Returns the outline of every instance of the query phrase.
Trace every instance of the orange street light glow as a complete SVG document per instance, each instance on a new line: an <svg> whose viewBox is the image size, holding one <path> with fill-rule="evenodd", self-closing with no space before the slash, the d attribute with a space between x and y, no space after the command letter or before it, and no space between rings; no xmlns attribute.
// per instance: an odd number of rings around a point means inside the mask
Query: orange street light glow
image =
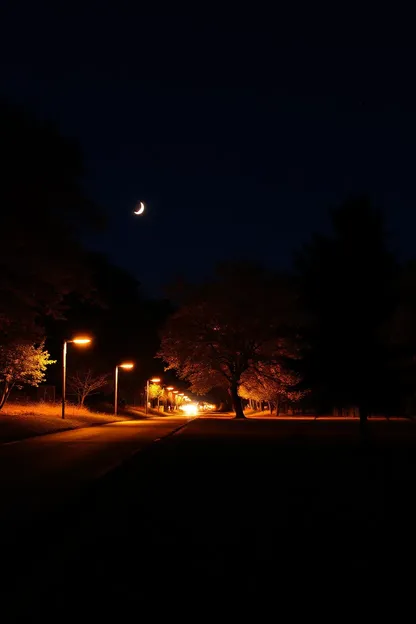
<svg viewBox="0 0 416 624"><path fill-rule="evenodd" d="M134 364L132 363L123 363L118 366L121 368L126 369L130 369L134 368Z"/></svg>
<svg viewBox="0 0 416 624"><path fill-rule="evenodd" d="M91 338L85 337L76 337L78 338L74 338L71 342L75 343L76 344L82 345L91 343Z"/></svg>
<svg viewBox="0 0 416 624"><path fill-rule="evenodd" d="M174 387L170 386L166 388L169 392L170 391L174 390Z"/></svg>
<svg viewBox="0 0 416 624"><path fill-rule="evenodd" d="M197 415L198 413L198 408L196 404L187 404L182 407L182 409L186 414L191 415Z"/></svg>
<svg viewBox="0 0 416 624"><path fill-rule="evenodd" d="M160 383L161 379L159 378L152 378L150 381L153 383Z"/></svg>
<svg viewBox="0 0 416 624"><path fill-rule="evenodd" d="M176 390L172 393L177 394L178 394L178 391Z"/></svg>

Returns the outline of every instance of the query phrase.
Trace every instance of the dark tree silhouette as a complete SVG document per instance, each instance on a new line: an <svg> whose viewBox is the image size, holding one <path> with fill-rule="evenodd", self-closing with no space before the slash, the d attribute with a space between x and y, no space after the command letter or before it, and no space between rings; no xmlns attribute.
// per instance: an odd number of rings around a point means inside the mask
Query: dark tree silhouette
<svg viewBox="0 0 416 624"><path fill-rule="evenodd" d="M138 399L148 377L162 371L163 367L160 362L160 371L156 370L154 357L159 348L159 330L165 322L172 307L164 300L154 300L144 297L139 282L125 270L112 264L106 257L100 254L92 253L84 258L90 281L90 296L86 298L75 292L64 298L65 312L65 319L57 320L49 319L47 325L49 339L47 344L52 354L60 353L63 339L77 333L89 333L94 338L92 348L86 351L74 350L70 353L72 371L86 367L103 374L113 371L115 366L123 360L131 360L135 362L134 372L124 377L122 387L129 397ZM50 382L60 384L59 370L50 372Z"/></svg>
<svg viewBox="0 0 416 624"><path fill-rule="evenodd" d="M1 103L0 108L0 152L3 170L0 191L0 340L3 344L17 338L32 340L38 338L37 331L43 316L48 314L61 315L64 295L74 290L88 292L87 276L83 263L83 252L77 241L77 232L97 224L98 211L87 198L81 184L83 173L81 153L74 143L64 138L51 126L38 122L26 114Z"/></svg>
<svg viewBox="0 0 416 624"><path fill-rule="evenodd" d="M415 413L416 403L415 381L416 377L416 261L412 260L401 266L397 281L396 295L397 303L391 322L388 326L388 334L392 356L392 378L396 381L399 395L399 406L404 414L411 415Z"/></svg>
<svg viewBox="0 0 416 624"><path fill-rule="evenodd" d="M369 200L365 197L351 200L332 213L333 236L315 236L297 257L297 268L299 272L299 283L308 319L307 339L311 347L308 357L304 361L306 383L312 388L320 409L359 407L361 421L365 422L369 412L386 410L393 403L393 396L389 392L393 387L388 365L389 355L388 339L386 331L395 307L394 286L397 273L396 263L387 246L381 213L373 208Z"/></svg>

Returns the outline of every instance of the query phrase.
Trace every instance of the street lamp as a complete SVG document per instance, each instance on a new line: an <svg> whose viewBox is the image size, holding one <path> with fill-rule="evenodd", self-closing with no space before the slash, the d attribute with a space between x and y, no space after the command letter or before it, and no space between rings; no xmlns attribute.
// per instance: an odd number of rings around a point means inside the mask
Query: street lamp
<svg viewBox="0 0 416 624"><path fill-rule="evenodd" d="M169 397L170 397L170 393L174 390L174 387L172 386L167 386L166 389L168 393L165 403L165 411L169 410L170 412L172 404Z"/></svg>
<svg viewBox="0 0 416 624"><path fill-rule="evenodd" d="M80 346L84 346L91 343L91 338L84 336L80 336L70 340L64 341L63 346L62 374L62 419L65 419L66 390L66 366L67 350L67 346L70 342Z"/></svg>
<svg viewBox="0 0 416 624"><path fill-rule="evenodd" d="M174 390L173 392L174 398L173 396L174 400L174 404L173 407L174 411L176 411L177 405L177 396L179 392L178 390Z"/></svg>
<svg viewBox="0 0 416 624"><path fill-rule="evenodd" d="M133 363L126 362L128 363L123 363L116 366L115 369L115 386L114 407L114 415L117 415L118 405L118 369L121 368L126 370L130 370L134 367Z"/></svg>
<svg viewBox="0 0 416 624"><path fill-rule="evenodd" d="M147 380L146 385L146 400L145 413L147 416L148 412L149 392L149 384L150 382L155 383L160 383L162 379L154 377L156 378L149 379Z"/></svg>

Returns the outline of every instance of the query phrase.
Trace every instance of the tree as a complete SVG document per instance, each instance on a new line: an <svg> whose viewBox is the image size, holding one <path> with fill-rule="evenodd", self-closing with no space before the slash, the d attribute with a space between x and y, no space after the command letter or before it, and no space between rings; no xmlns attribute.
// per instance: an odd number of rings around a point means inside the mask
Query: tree
<svg viewBox="0 0 416 624"><path fill-rule="evenodd" d="M161 398L163 395L163 389L160 384L156 383L150 383L149 385L148 396L151 402Z"/></svg>
<svg viewBox="0 0 416 624"><path fill-rule="evenodd" d="M145 298L141 290L140 283L126 271L114 265L106 258L100 254L92 253L87 256L86 260L89 270L92 296L87 298L75 293L65 298L65 319L57 320L49 318L47 323L48 345L51 351L59 349L63 339L77 333L91 333L94 337L94 344L100 347L78 356L74 349L70 359L75 362L73 370L89 368L97 372L104 372L112 369L121 359L136 361L136 371L139 376L138 380L129 374L123 382L123 389L129 388L132 396L137 390L137 381L143 386L147 379L163 371L155 371L154 357L159 348L159 331L166 320L170 311L169 303L165 300L154 300ZM88 364L84 366L87 356Z"/></svg>
<svg viewBox="0 0 416 624"><path fill-rule="evenodd" d="M37 345L18 343L17 344L0 346L0 409L2 409L10 394L14 386L20 389L25 385L37 386L45 379L45 372L48 366L55 363L55 360L51 360L48 352L44 348L44 343Z"/></svg>
<svg viewBox="0 0 416 624"><path fill-rule="evenodd" d="M180 408L184 403L184 397L179 395L180 394L176 394L175 397L175 406L176 408Z"/></svg>
<svg viewBox="0 0 416 624"><path fill-rule="evenodd" d="M275 408L278 415L279 411L279 406L282 401L287 401L291 403L297 403L305 396L306 391L299 388L301 380L300 376L292 369L277 363L260 362L245 372L242 377L242 383L239 390L240 396L246 399L268 403L271 413Z"/></svg>
<svg viewBox="0 0 416 624"><path fill-rule="evenodd" d="M222 265L218 269L214 278L202 284L185 286L181 291L182 307L170 318L162 335L160 357L166 361L168 369L176 369L180 378L190 381L192 392L202 395L216 387L226 388L231 396L236 418L244 418L239 391L243 375L252 368L265 361L279 364L286 355L290 337L293 337L294 303L287 279L244 263Z"/></svg>
<svg viewBox="0 0 416 624"><path fill-rule="evenodd" d="M73 375L68 377L68 386L77 396L79 406L84 406L85 399L93 394L97 394L99 390L107 386L109 378L108 374L101 374L97 375L90 369L83 371L78 371Z"/></svg>
<svg viewBox="0 0 416 624"><path fill-rule="evenodd" d="M0 302L1 306L0 327L0 344L24 341L38 342L45 315L62 315L65 295L73 291L89 292L88 276L84 264L84 254L77 237L80 222L83 229L87 226L97 224L98 210L87 198L82 186L83 167L81 154L77 145L61 136L52 126L39 122L23 112L0 102L0 154L3 165L0 193Z"/></svg>
<svg viewBox="0 0 416 624"><path fill-rule="evenodd" d="M400 398L400 408L402 413L408 414L414 414L416 406L415 382L416 378L416 261L412 260L401 265L398 275L396 293L396 304L394 312L385 332L391 351L391 377L397 387L397 393Z"/></svg>
<svg viewBox="0 0 416 624"><path fill-rule="evenodd" d="M297 257L296 265L298 270L299 286L308 321L305 334L310 349L303 362L305 382L311 387L318 408L325 411L334 407L346 408L359 406L361 421L365 423L368 413L388 409L394 401L393 382L388 365L389 353L386 329L395 308L394 284L397 274L396 264L387 246L382 215L366 197L351 199L332 213L333 233L329 236L315 236Z"/></svg>

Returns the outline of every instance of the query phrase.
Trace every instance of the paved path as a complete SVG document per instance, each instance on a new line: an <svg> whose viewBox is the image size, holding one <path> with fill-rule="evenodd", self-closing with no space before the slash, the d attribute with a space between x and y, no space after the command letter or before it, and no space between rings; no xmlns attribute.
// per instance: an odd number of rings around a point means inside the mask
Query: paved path
<svg viewBox="0 0 416 624"><path fill-rule="evenodd" d="M65 500L84 485L104 475L128 458L154 441L168 435L189 422L190 418L177 416L150 419L145 421L124 421L101 426L73 430L40 436L0 446L0 511L2 515L18 506L26 511L35 511Z"/></svg>

